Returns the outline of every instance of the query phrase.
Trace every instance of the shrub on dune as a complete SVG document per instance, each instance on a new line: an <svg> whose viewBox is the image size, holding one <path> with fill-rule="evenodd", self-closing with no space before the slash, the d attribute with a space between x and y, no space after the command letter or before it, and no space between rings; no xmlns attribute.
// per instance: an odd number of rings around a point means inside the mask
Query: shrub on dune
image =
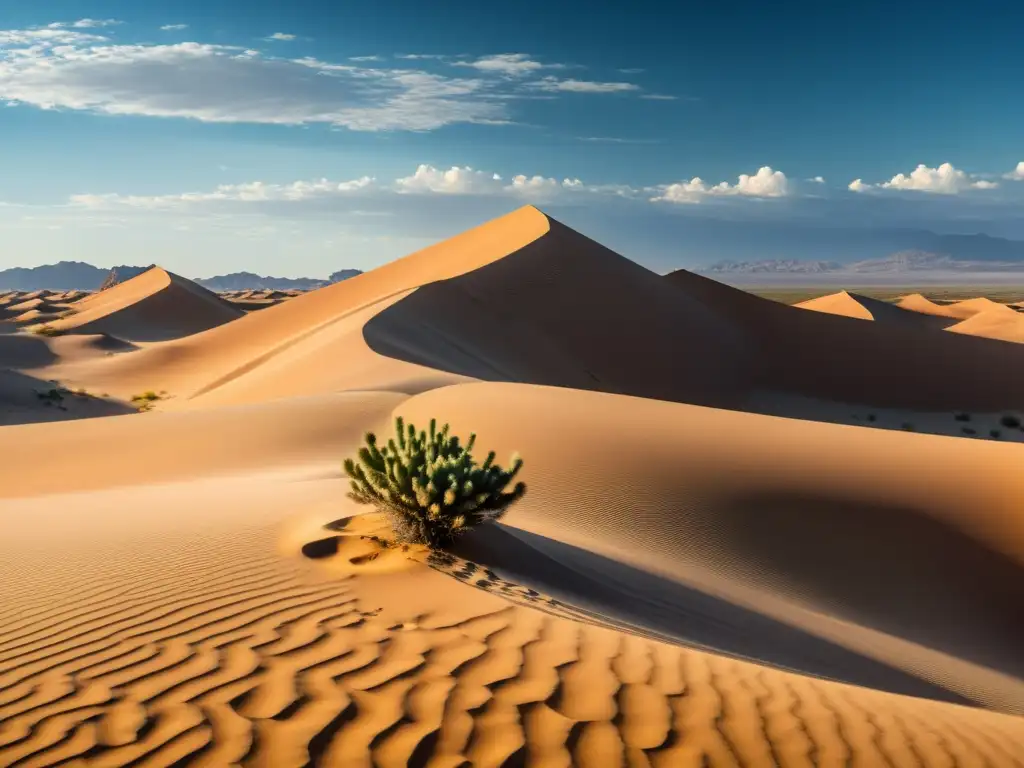
<svg viewBox="0 0 1024 768"><path fill-rule="evenodd" d="M450 544L460 535L477 525L500 518L510 505L523 496L527 487L521 482L506 490L522 467L523 461L514 455L509 470L494 464L495 452L490 452L482 464L477 464L472 455L475 433L463 447L457 436L449 436L449 424L437 431L436 420L431 420L429 430L417 432L412 424L406 426L400 416L395 419L396 436L380 447L373 432L365 434L366 445L359 450L357 459L345 459L344 468L351 481L350 497L360 503L373 505L389 517L399 541L426 545L431 548L441 548Z"/></svg>

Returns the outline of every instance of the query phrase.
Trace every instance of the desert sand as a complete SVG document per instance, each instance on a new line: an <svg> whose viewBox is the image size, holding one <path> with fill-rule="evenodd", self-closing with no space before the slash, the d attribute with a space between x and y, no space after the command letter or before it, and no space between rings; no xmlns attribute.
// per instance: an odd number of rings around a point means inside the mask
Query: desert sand
<svg viewBox="0 0 1024 768"><path fill-rule="evenodd" d="M660 277L528 207L365 274L296 297L218 296L160 268L72 304L49 336L10 323L0 338L4 536L0 541L0 765L405 766L1024 766L1024 475L1019 471L1024 347L955 325L997 316L999 334L1015 310L973 302L888 305L845 293L795 308L777 304L689 273ZM385 434L397 414L421 426L435 416L461 435L477 432L479 451L521 452L529 492L500 522L469 533L450 553L378 546L386 526L377 515L347 499L341 459L354 453L367 429ZM278 301L247 313L228 302ZM34 393L47 386L62 395L49 405ZM153 392L141 414L133 395Z"/></svg>

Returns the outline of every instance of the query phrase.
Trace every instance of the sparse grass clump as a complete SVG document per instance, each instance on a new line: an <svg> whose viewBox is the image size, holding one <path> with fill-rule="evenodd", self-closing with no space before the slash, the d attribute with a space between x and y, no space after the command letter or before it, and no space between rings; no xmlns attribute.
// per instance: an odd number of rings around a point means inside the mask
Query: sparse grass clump
<svg viewBox="0 0 1024 768"><path fill-rule="evenodd" d="M131 401L136 407L138 411L143 412L153 409L154 403L164 398L165 393L160 394L152 390L149 390L142 393L132 396Z"/></svg>
<svg viewBox="0 0 1024 768"><path fill-rule="evenodd" d="M1012 414L1007 414L1001 417L1000 423L1007 428L1018 428L1021 426L1021 422L1020 418Z"/></svg>
<svg viewBox="0 0 1024 768"><path fill-rule="evenodd" d="M34 334L49 337L54 337L62 335L63 332L47 324L41 324L31 328L31 332Z"/></svg>
<svg viewBox="0 0 1024 768"><path fill-rule="evenodd" d="M954 415L955 421L965 422L970 421L971 417L969 413L963 412L959 412Z"/></svg>
<svg viewBox="0 0 1024 768"><path fill-rule="evenodd" d="M522 459L513 456L509 470L494 464L495 452L490 452L482 464L477 464L471 453L477 435L471 435L466 445L461 445L458 436L449 436L449 424L437 431L436 420L431 420L429 430L417 433L413 424L405 425L399 416L395 421L396 436L380 447L373 432L365 434L366 445L358 451L358 460L345 459L344 468L351 481L350 497L360 503L373 505L388 516L400 543L423 544L433 549L449 546L458 536L479 524L497 519L526 492L526 485L520 481L509 491L505 491L523 465Z"/></svg>

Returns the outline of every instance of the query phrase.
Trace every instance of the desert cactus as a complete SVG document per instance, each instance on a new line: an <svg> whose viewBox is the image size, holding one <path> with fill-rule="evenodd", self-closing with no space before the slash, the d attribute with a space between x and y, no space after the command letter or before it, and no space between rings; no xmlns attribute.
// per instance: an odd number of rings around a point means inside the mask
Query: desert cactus
<svg viewBox="0 0 1024 768"><path fill-rule="evenodd" d="M506 470L494 464L495 453L491 451L483 463L478 466L471 454L476 436L472 435L464 447L457 436L449 436L449 424L437 431L436 420L431 419L429 431L417 431L411 423L407 427L400 416L395 419L396 436L380 447L373 432L365 434L366 445L358 451L358 460L345 459L344 468L351 481L350 497L359 503L372 504L389 515L399 541L424 544L432 548L445 547L462 533L480 523L499 518L507 508L525 493L525 484L518 481L510 492L505 490L523 465L522 459L513 456L510 468Z"/></svg>

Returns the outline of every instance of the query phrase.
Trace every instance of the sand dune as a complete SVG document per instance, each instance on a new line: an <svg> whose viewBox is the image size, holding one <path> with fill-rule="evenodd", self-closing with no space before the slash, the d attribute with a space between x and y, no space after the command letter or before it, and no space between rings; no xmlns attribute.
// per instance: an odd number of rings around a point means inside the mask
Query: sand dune
<svg viewBox="0 0 1024 768"><path fill-rule="evenodd" d="M1024 343L1024 316L1006 306L998 305L980 312L946 329L951 332L1011 342Z"/></svg>
<svg viewBox="0 0 1024 768"><path fill-rule="evenodd" d="M51 323L56 331L84 333L106 333L128 341L159 341L190 335L231 321L241 316L241 312L214 294L195 283L155 266L146 272L102 292L89 296L77 304L73 315Z"/></svg>
<svg viewBox="0 0 1024 768"><path fill-rule="evenodd" d="M48 407L21 396L43 383L112 393L96 400L123 409L131 393L169 390L155 412L1 427L0 544L0 765L542 766L1024 766L1024 660L1019 652L1024 605L1024 487L1016 445L749 414L771 397L848 409L858 401L912 415L924 409L1008 409L1024 405L1020 347L939 329L956 316L931 317L846 294L819 301L818 312L776 304L690 273L656 276L529 207L381 268L245 315L224 300L159 268L81 301L56 337L0 333L0 404L28 422ZM461 434L477 431L480 450L522 451L529 492L501 523L476 531L445 555L378 545L381 521L347 499L339 465L368 430L385 431L396 413L421 423L438 416ZM961 301L962 324L1007 326L1014 311Z"/></svg>
<svg viewBox="0 0 1024 768"><path fill-rule="evenodd" d="M928 313L923 313L911 310L910 306L904 306L844 291L799 303L793 306L810 310L883 323L936 328L941 328L948 324Z"/></svg>

